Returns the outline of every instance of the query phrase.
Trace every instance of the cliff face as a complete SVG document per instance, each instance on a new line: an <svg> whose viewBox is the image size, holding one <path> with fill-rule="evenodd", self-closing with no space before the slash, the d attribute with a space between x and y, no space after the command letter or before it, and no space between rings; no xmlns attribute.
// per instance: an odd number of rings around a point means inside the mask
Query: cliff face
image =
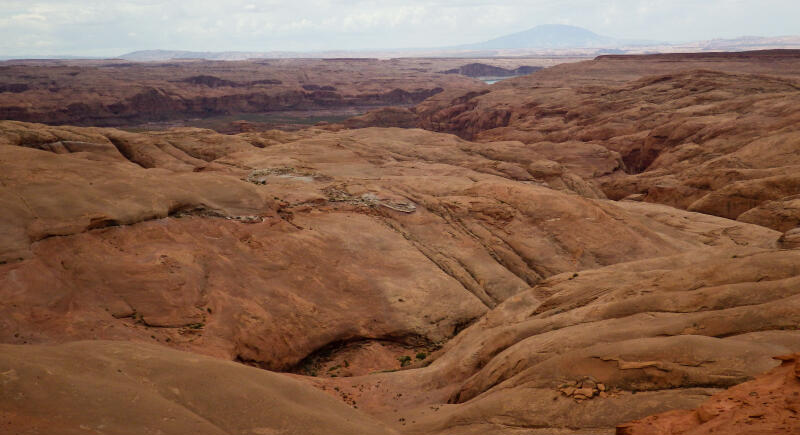
<svg viewBox="0 0 800 435"><path fill-rule="evenodd" d="M49 111L28 109L18 106L0 107L0 118L43 123L87 125L123 125L154 121L178 120L188 118L232 114L292 111L308 111L354 107L366 107L400 105L412 105L441 92L442 88L409 90L395 89L380 93L345 95L332 91L289 90L280 92L255 92L215 96L186 96L172 95L162 88L147 88L132 96L106 105L100 102L70 103L65 107Z"/></svg>

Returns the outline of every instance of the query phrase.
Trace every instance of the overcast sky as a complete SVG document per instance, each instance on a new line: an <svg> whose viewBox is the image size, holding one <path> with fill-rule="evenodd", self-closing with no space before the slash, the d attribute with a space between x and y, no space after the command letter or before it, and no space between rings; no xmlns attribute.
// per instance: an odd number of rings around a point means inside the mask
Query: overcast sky
<svg viewBox="0 0 800 435"><path fill-rule="evenodd" d="M82 0L36 1L0 0L0 56L47 54L60 55L112 56L143 49L165 49L207 51L259 51L436 47L477 42L543 24L555 23L576 25L611 37L669 41L684 41L735 37L745 35L772 36L800 34L800 0L404 0L373 1L323 0Z"/></svg>

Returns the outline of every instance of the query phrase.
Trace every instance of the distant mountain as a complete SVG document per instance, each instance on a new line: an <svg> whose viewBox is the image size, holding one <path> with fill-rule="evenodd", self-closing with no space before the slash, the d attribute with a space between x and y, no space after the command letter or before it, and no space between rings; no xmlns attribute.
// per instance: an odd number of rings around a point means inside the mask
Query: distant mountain
<svg viewBox="0 0 800 435"><path fill-rule="evenodd" d="M620 45L620 40L613 38L599 35L586 29L574 26L549 24L551 25L541 25L525 31L511 34L480 43L463 45L457 48L462 49L477 50L484 49L514 49L537 48L575 48L608 47Z"/></svg>
<svg viewBox="0 0 800 435"><path fill-rule="evenodd" d="M398 49L351 51L347 50L311 52L246 52L240 51L218 52L203 52L172 50L146 50L123 54L120 58L132 61L161 61L171 59L243 60L248 59L307 57L357 57L368 54L374 55L381 53L408 56L417 56L434 55L445 56L452 55L449 51L511 50L518 49L614 48L625 45L637 45L636 41L631 41L602 36L581 27L565 25L548 24L538 26L528 30L504 36L484 42L450 47L423 49ZM491 57L495 53L485 53Z"/></svg>
<svg viewBox="0 0 800 435"><path fill-rule="evenodd" d="M462 50L508 50L531 49L562 49L585 48L600 48L611 49L623 46L650 45L659 45L664 43L655 41L620 39L600 35L581 27L566 25L549 24L540 25L528 30L507 35L484 42L462 45L454 48Z"/></svg>

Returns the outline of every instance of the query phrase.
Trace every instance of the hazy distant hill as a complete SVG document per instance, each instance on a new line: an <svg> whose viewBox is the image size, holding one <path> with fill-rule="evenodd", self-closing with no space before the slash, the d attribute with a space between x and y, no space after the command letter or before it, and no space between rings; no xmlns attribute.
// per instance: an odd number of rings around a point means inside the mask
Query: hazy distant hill
<svg viewBox="0 0 800 435"><path fill-rule="evenodd" d="M222 52L204 52L173 50L142 50L124 54L120 58L132 61L157 61L173 59L197 59L220 60L242 60L256 58L267 58L286 57L286 55L299 55L299 53L252 52L242 52L238 51Z"/></svg>
<svg viewBox="0 0 800 435"><path fill-rule="evenodd" d="M106 59L107 57L90 56L70 55L47 55L35 54L33 55L0 55L0 61L19 60L85 60L89 60Z"/></svg>
<svg viewBox="0 0 800 435"><path fill-rule="evenodd" d="M760 36L744 36L739 38L727 39L717 39L706 41L701 41L697 43L703 50L720 51L736 51L760 49L768 48L787 49L791 49L800 47L800 36L758 37Z"/></svg>
<svg viewBox="0 0 800 435"><path fill-rule="evenodd" d="M704 51L736 51L787 48L800 48L800 36L768 37L749 36L732 39L720 39L680 43L620 39L600 35L583 28L565 25L541 25L525 31L511 34L480 43L448 47L422 49L338 50L307 52L274 51L258 52L237 51L209 52L170 50L145 50L125 54L119 57L131 61L160 61L176 59L239 60L252 59L368 57L373 58L408 57L491 57L513 55L556 55L593 56L607 54L618 54L657 53Z"/></svg>
<svg viewBox="0 0 800 435"><path fill-rule="evenodd" d="M536 48L576 48L599 47L611 47L626 43L624 41L609 37L599 35L581 27L550 24L552 25L541 25L525 31L511 34L480 43L463 45L457 48L462 49L478 50L483 49L513 49Z"/></svg>
<svg viewBox="0 0 800 435"><path fill-rule="evenodd" d="M173 59L198 59L228 61L255 59L282 59L305 58L347 58L352 57L365 58L385 57L402 53L415 53L418 51L392 50L360 50L356 51L346 50L311 51L306 52L294 51L266 51L262 52L244 51L222 51L218 52L202 51L168 50L143 50L124 54L118 57L130 61L161 61Z"/></svg>

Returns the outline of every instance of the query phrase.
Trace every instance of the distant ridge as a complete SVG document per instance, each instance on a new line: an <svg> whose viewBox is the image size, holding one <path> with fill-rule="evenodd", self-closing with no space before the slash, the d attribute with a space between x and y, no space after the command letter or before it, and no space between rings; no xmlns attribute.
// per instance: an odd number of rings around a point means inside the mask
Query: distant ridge
<svg viewBox="0 0 800 435"><path fill-rule="evenodd" d="M579 27L567 25L549 24L540 25L528 30L503 36L483 42L458 46L458 49L478 50L489 49L513 49L536 48L577 48L610 47L617 46L625 42L614 38L599 35L589 30Z"/></svg>
<svg viewBox="0 0 800 435"><path fill-rule="evenodd" d="M175 59L196 59L219 60L239 60L265 58L285 57L287 55L293 55L297 56L301 53L255 52L232 51L220 52L200 52L180 50L142 50L124 54L119 58L132 61L157 61Z"/></svg>
<svg viewBox="0 0 800 435"><path fill-rule="evenodd" d="M351 60L369 58L374 58L384 51L366 50L357 51L343 50L313 51L304 52L296 51L267 51L263 52L245 51L221 51L217 52L207 51L165 50L155 49L157 50L144 50L131 52L119 56L120 59L143 62L152 61L179 60L192 60L197 59L221 61L236 61L254 59L282 59L305 58ZM402 50L387 50L386 53L406 52Z"/></svg>
<svg viewBox="0 0 800 435"><path fill-rule="evenodd" d="M123 54L120 58L131 61L160 61L172 59L240 60L308 57L312 58L333 57L359 57L355 54L395 53L403 56L428 55L448 56L455 52L464 51L538 49L563 49L584 48L613 49L624 46L651 44L659 44L658 42L625 40L599 35L589 30L579 27L567 25L548 24L537 26L528 30L503 36L484 42L456 46L424 49L371 50L357 51L335 50L318 52L298 52L278 51L256 52L236 51L214 52L201 52L177 50L144 50Z"/></svg>
<svg viewBox="0 0 800 435"><path fill-rule="evenodd" d="M154 61L202 59L208 60L231 61L252 59L323 58L380 58L405 57L483 57L568 54L583 56L686 52L701 52L720 51L729 52L774 49L800 49L800 36L763 37L749 36L730 39L718 39L681 43L672 43L614 38L600 35L581 27L551 24L538 26L528 30L473 44L446 47L406 49L362 50L294 51L223 51L147 50L131 52L118 57L130 61Z"/></svg>

